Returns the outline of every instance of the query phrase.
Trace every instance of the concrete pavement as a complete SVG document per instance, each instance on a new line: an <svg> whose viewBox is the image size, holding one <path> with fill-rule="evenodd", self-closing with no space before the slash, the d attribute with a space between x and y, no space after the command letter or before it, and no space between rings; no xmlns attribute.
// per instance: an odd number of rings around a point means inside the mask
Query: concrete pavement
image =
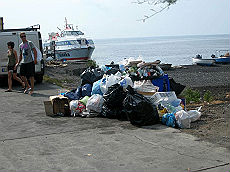
<svg viewBox="0 0 230 172"><path fill-rule="evenodd" d="M72 118L68 117L58 118L53 118L45 116L43 101L48 99L49 95L57 95L59 88L53 85L43 83L35 86L36 90L34 95L30 96L19 91L14 87L17 90L9 94L4 92L6 88L0 87L0 172L13 171L23 172L52 171L64 171L68 172L75 171L125 171L129 172L138 171L171 172L196 172L200 171L211 172L225 172L230 170L229 164L230 156L229 150L210 143L200 141L196 137L182 133L178 130L161 125L157 125L140 128L133 126L127 121L119 121L114 119L94 118Z"/></svg>

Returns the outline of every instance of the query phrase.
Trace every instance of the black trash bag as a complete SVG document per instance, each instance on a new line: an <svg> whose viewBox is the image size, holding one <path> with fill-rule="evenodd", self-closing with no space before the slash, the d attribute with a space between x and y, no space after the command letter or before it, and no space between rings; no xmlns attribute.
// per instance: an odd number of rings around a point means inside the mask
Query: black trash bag
<svg viewBox="0 0 230 172"><path fill-rule="evenodd" d="M92 70L94 74L95 78L94 77L94 82L98 81L99 80L103 77L104 73L103 69L102 71L101 68L96 68Z"/></svg>
<svg viewBox="0 0 230 172"><path fill-rule="evenodd" d="M131 123L132 124L138 126L152 125L158 123L159 121L159 115L157 109L157 107L150 102L150 100L135 91L134 91L132 87L128 86L127 88L128 92L126 98L125 98L123 103L124 109L127 115L128 119Z"/></svg>
<svg viewBox="0 0 230 172"><path fill-rule="evenodd" d="M126 92L124 92L123 87L119 84L115 84L109 87L107 92L103 95L104 103L102 109L102 113L101 111L102 116L109 118L113 118L120 119L122 120L127 119L126 115L123 111L123 102L126 96Z"/></svg>
<svg viewBox="0 0 230 172"><path fill-rule="evenodd" d="M123 107L123 106L120 107L110 108L105 104L103 104L101 113L100 115L104 117L113 119L126 120L128 119Z"/></svg>
<svg viewBox="0 0 230 172"><path fill-rule="evenodd" d="M120 72L120 70L116 68L113 67L107 71L106 72L107 76L108 75L114 74L113 75L117 73L118 72Z"/></svg>
<svg viewBox="0 0 230 172"><path fill-rule="evenodd" d="M119 84L115 84L109 87L107 92L103 95L104 103L105 104L110 108L121 107L122 107L123 103L123 99L124 100L126 96L126 92L124 92L123 87Z"/></svg>
<svg viewBox="0 0 230 172"><path fill-rule="evenodd" d="M113 60L110 64L111 65L106 65L104 66L111 68L107 71L106 72L107 75L116 74L118 72L120 72L120 69L118 64L114 64Z"/></svg>
<svg viewBox="0 0 230 172"><path fill-rule="evenodd" d="M103 117L110 118L117 118L118 110L115 108L110 108L105 104L103 104L101 114Z"/></svg>
<svg viewBox="0 0 230 172"><path fill-rule="evenodd" d="M186 86L183 85L179 83L178 82L177 84L173 78L169 78L170 88L171 91L175 91L175 93L177 96L183 91Z"/></svg>
<svg viewBox="0 0 230 172"><path fill-rule="evenodd" d="M81 86L82 84L82 86L86 84L90 84L93 85L93 83L99 80L103 77L104 73L104 71L103 71L99 68L95 68L92 67L88 68L80 75L82 80Z"/></svg>

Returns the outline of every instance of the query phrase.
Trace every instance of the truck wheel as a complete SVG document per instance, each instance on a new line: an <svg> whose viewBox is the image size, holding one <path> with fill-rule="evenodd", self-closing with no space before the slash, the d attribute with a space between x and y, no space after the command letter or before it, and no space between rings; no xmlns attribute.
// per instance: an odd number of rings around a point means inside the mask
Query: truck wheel
<svg viewBox="0 0 230 172"><path fill-rule="evenodd" d="M43 58L41 61L41 70L43 76L45 72L45 64Z"/></svg>

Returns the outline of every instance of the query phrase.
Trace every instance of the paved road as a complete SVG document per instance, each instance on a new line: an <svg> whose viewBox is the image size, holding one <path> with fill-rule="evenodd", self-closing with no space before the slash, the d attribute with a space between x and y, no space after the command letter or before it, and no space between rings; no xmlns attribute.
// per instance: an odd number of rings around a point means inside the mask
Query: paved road
<svg viewBox="0 0 230 172"><path fill-rule="evenodd" d="M61 172L82 171L128 171L145 171L164 172L168 171L173 172L187 172L189 167L192 171L227 172L229 169L230 154L228 150L206 142L202 142L193 136L182 133L178 130L160 125L156 125L143 128L138 128L133 126L126 121L120 121L112 119L92 118L53 118L45 116L43 101L49 98L48 96L57 94L58 87L46 84L36 85L36 90L34 96L26 95L19 91L8 93L3 92L6 88L0 88L0 172L13 171L24 172L57 171Z"/></svg>

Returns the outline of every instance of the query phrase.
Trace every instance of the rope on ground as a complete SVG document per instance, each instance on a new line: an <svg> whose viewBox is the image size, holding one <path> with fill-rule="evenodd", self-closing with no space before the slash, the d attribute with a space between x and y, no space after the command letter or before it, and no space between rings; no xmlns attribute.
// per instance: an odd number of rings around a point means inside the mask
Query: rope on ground
<svg viewBox="0 0 230 172"><path fill-rule="evenodd" d="M211 169L220 167L225 166L230 164L230 163L224 163L226 164L222 164L210 167L206 168L198 169L200 170L190 171L190 170L187 172L199 172Z"/></svg>

